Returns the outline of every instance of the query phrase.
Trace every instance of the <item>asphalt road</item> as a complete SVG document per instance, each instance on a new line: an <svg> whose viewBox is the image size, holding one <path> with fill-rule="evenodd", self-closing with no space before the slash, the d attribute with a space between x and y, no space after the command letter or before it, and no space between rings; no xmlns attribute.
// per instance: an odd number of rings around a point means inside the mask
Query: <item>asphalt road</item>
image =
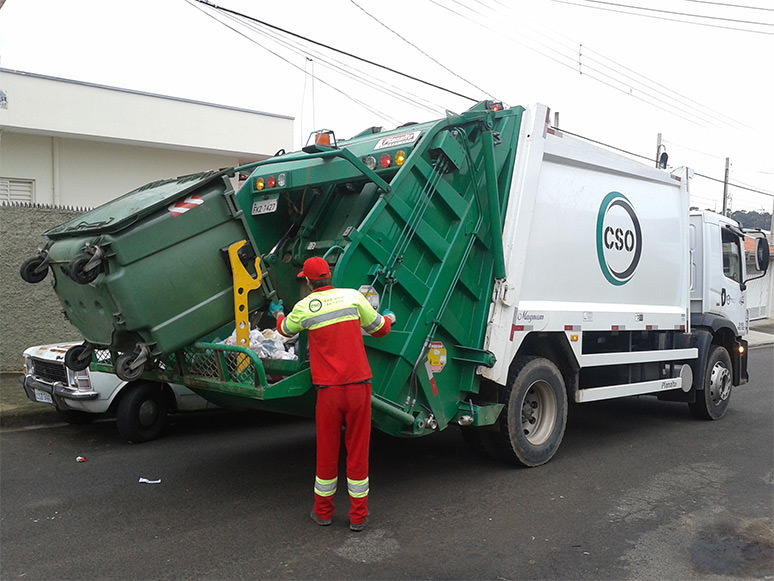
<svg viewBox="0 0 774 581"><path fill-rule="evenodd" d="M736 390L727 416L717 423L693 420L685 405L640 398L573 406L563 446L550 464L534 469L515 469L472 456L455 428L421 440L399 440L375 433L372 448L370 527L356 534L347 529L345 488L337 496L339 509L332 526L320 529L309 520L314 470L314 427L310 421L260 414L213 413L177 417L164 439L140 445L126 445L110 421L83 426L59 426L2 430L0 493L0 579L189 579L688 579L771 578L774 570L774 347L750 350L751 383Z"/></svg>

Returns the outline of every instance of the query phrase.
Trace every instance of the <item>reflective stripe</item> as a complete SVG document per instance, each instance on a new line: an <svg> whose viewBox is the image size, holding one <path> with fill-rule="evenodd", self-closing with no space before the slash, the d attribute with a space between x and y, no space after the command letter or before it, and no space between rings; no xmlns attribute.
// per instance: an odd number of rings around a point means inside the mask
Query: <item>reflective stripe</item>
<svg viewBox="0 0 774 581"><path fill-rule="evenodd" d="M287 326L287 321L288 321L287 317L282 320L281 325L280 324L282 334L286 335L286 336L290 337L296 334L288 329Z"/></svg>
<svg viewBox="0 0 774 581"><path fill-rule="evenodd" d="M316 476L315 481L314 491L317 495L325 497L334 495L336 491L337 487L337 478L335 478L328 480L317 477Z"/></svg>
<svg viewBox="0 0 774 581"><path fill-rule="evenodd" d="M363 498L368 496L369 492L369 479L367 478L363 480L352 480L348 478L347 483L349 495L354 498Z"/></svg>
<svg viewBox="0 0 774 581"><path fill-rule="evenodd" d="M371 334L379 329L383 324L383 319L382 314L376 313L377 317L370 325L363 327L363 328L367 333Z"/></svg>
<svg viewBox="0 0 774 581"><path fill-rule="evenodd" d="M358 312L354 306L324 313L304 319L301 324L304 329L308 329L314 326L329 322L336 319L347 320L353 320L358 318Z"/></svg>

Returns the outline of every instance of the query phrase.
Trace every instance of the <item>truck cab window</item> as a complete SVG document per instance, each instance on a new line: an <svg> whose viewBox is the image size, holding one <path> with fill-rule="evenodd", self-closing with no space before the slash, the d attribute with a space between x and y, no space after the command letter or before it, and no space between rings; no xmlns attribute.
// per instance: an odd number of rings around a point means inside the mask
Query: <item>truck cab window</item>
<svg viewBox="0 0 774 581"><path fill-rule="evenodd" d="M739 239L735 234L726 230L722 230L722 247L723 271L725 276L730 279L740 283L742 282L741 263L741 253Z"/></svg>

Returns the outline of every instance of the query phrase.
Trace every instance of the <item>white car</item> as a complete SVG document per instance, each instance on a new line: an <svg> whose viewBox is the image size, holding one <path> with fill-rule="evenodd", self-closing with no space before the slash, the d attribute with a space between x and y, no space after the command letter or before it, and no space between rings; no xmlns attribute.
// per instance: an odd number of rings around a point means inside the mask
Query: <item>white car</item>
<svg viewBox="0 0 774 581"><path fill-rule="evenodd" d="M33 346L24 351L25 373L23 384L28 400L53 406L64 420L70 423L79 424L90 422L97 414L115 413L118 430L123 437L132 442L142 442L156 439L167 425L167 413L211 409L218 407L183 386L175 384L163 384L141 380L125 382L113 374L89 370L73 371L64 365L65 354L69 348L80 343L60 343L48 345Z"/></svg>

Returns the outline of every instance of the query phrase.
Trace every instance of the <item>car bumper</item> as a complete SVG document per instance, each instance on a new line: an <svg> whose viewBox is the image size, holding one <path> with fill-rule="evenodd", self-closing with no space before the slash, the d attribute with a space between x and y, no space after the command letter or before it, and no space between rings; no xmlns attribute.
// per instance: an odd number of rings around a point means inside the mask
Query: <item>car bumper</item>
<svg viewBox="0 0 774 581"><path fill-rule="evenodd" d="M79 390L59 382L49 383L41 381L31 375L26 375L23 382L23 386L28 399L34 402L48 403L55 405L53 401L50 402L46 400L41 402L41 397L36 391L66 400L79 401L85 401L94 400L99 397L99 393L95 391L89 391Z"/></svg>

